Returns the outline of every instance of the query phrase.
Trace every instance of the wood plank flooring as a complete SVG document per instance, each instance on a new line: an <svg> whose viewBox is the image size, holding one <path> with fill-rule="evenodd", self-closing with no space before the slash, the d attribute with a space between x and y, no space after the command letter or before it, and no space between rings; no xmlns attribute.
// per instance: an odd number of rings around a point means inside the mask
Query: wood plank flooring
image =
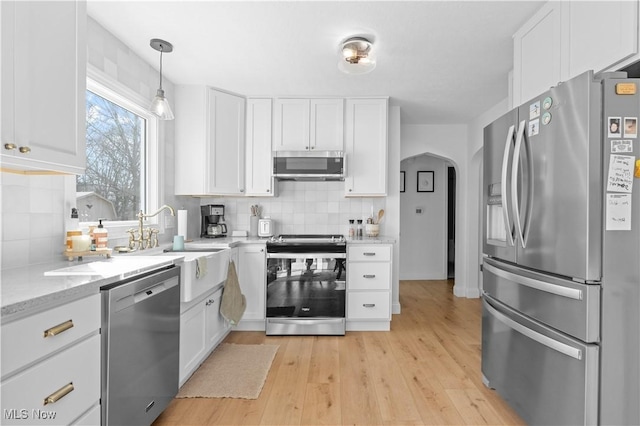
<svg viewBox="0 0 640 426"><path fill-rule="evenodd" d="M265 336L263 332L232 332L224 342L243 344L276 344L280 346L260 396L257 400L223 399L175 399L156 421L154 426L169 425L338 425L342 424L379 425L525 425L523 421L497 394L483 386L480 368L481 350L481 307L479 299L455 298L452 293L453 281L400 281L401 315L394 315L390 332L348 332L346 336L295 336L289 337Z"/></svg>

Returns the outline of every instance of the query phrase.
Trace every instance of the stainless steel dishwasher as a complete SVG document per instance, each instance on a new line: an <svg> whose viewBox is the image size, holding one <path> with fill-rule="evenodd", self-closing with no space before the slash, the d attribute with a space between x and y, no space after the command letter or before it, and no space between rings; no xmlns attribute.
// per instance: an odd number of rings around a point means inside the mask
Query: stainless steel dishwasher
<svg viewBox="0 0 640 426"><path fill-rule="evenodd" d="M102 400L102 425L151 425L178 392L180 311L180 267L172 265L163 269L136 276L101 288L102 298Z"/></svg>

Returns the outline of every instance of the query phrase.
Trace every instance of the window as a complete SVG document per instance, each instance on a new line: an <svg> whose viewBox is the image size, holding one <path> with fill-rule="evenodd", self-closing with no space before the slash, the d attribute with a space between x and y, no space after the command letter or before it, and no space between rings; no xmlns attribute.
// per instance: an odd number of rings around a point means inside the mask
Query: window
<svg viewBox="0 0 640 426"><path fill-rule="evenodd" d="M157 119L142 106L147 101L94 71L88 73L86 97L86 132L87 166L85 174L76 177L76 202L81 222L97 223L98 219L106 219L108 228L119 225L130 227L137 220L136 215L141 209L145 212L153 211L158 205L158 192Z"/></svg>

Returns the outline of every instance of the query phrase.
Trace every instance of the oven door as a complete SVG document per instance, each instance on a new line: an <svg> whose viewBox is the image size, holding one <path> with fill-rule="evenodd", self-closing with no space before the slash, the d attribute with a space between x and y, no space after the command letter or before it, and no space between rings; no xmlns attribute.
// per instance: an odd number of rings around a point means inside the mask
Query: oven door
<svg viewBox="0 0 640 426"><path fill-rule="evenodd" d="M266 335L345 335L346 253L330 253L316 252L314 253L267 253Z"/></svg>

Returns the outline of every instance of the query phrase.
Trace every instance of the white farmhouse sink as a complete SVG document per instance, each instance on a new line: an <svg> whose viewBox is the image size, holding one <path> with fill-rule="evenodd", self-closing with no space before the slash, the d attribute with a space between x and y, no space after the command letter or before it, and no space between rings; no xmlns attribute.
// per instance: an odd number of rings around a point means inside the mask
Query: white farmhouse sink
<svg viewBox="0 0 640 426"><path fill-rule="evenodd" d="M220 249L222 250L194 252L175 252L163 253L166 255L184 255L184 262L181 266L181 302L188 302L210 290L222 282L226 281L230 256L230 249ZM205 265L201 270L200 274L197 273L197 265L198 261Z"/></svg>

